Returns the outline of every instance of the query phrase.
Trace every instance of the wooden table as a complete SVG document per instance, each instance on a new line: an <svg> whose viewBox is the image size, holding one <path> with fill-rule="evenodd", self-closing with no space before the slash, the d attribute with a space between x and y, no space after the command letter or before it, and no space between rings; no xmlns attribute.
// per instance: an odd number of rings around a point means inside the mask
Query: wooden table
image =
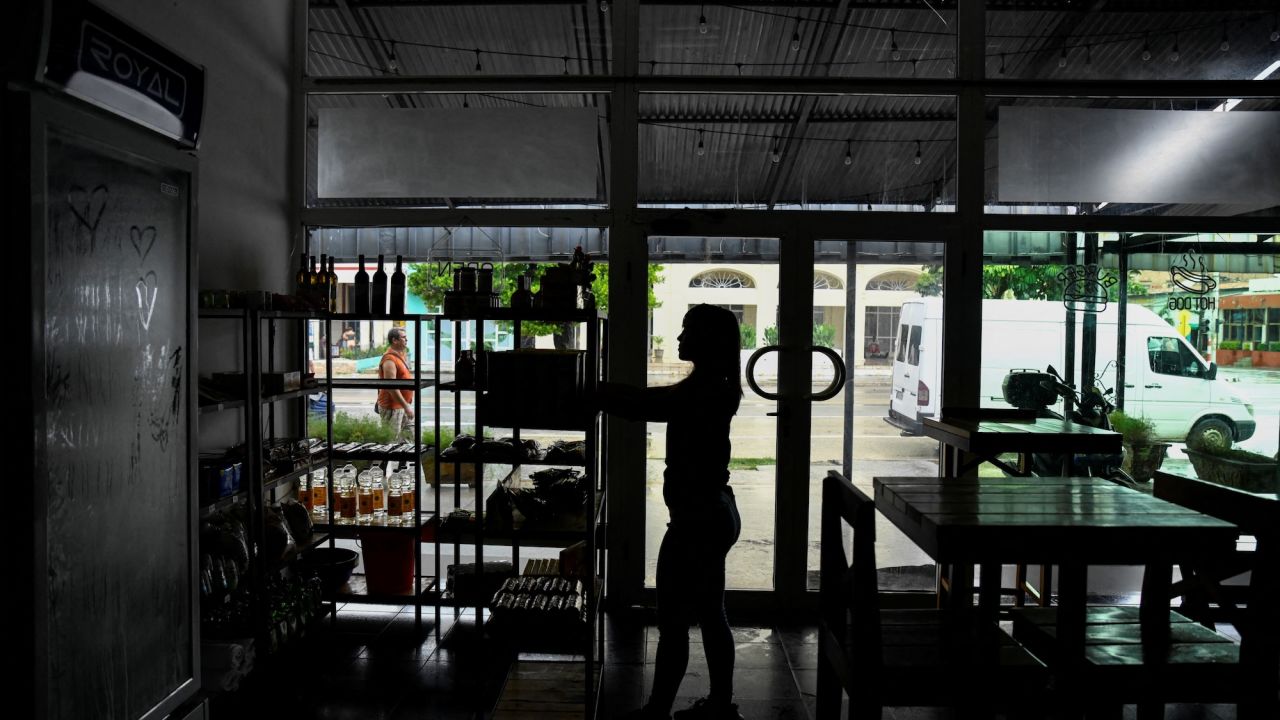
<svg viewBox="0 0 1280 720"><path fill-rule="evenodd" d="M1028 475L1024 468L1014 468L998 460L999 454L1010 453L1028 454L1035 453L1065 454L1069 464L1071 454L1088 454L1119 453L1121 449L1121 435L1113 431L1103 430L1061 419L1031 417L1023 411L980 410L968 416L947 416L940 419L926 418L923 422L924 434L944 445L942 472L943 476L962 476L980 462L989 462L1014 475ZM962 463L962 452L976 457ZM1070 467L1064 463L1064 472Z"/></svg>
<svg viewBox="0 0 1280 720"><path fill-rule="evenodd" d="M1140 614L1144 635L1157 639L1168 632L1169 591L1173 563L1233 549L1239 529L1232 524L1097 478L1040 477L1030 478L878 477L874 479L876 508L937 562L957 568L948 602L957 607L972 605L973 565L981 566L979 609L994 616L998 612L1001 564L1059 565L1060 571L1058 602L1058 647L1065 665L1083 659L1087 570L1088 565L1145 565Z"/></svg>

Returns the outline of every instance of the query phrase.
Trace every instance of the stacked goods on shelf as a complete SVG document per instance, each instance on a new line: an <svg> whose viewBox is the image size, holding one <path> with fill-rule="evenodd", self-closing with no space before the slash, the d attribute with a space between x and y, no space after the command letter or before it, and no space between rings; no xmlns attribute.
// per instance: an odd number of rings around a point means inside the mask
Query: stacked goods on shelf
<svg viewBox="0 0 1280 720"><path fill-rule="evenodd" d="M446 588L458 605L470 605L483 604L494 595L503 582L514 575L514 566L508 561L483 562L482 571L477 575L475 562L448 566Z"/></svg>
<svg viewBox="0 0 1280 720"><path fill-rule="evenodd" d="M486 425L500 427L522 427L548 429L576 429L582 427L586 418L584 392L587 362L587 352L574 350L522 349L516 351L487 353L487 392L480 396L479 410Z"/></svg>
<svg viewBox="0 0 1280 720"><path fill-rule="evenodd" d="M220 453L201 453L199 459L199 501L202 506L210 505L218 500L235 494L241 490L243 466L243 459L237 452L228 451Z"/></svg>
<svg viewBox="0 0 1280 720"><path fill-rule="evenodd" d="M522 576L507 579L493 596L492 605L495 614L502 614L508 619L521 625L540 626L547 624L557 624L562 628L567 624L580 628L586 621L585 594L581 581L564 577L536 576Z"/></svg>

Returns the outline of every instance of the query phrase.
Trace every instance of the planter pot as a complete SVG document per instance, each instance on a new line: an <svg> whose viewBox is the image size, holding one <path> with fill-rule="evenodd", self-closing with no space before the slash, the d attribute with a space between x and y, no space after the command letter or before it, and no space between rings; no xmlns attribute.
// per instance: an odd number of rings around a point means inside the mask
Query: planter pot
<svg viewBox="0 0 1280 720"><path fill-rule="evenodd" d="M1199 479L1251 492L1280 492L1280 476L1277 471L1278 463L1273 460L1261 460L1254 462L1201 452L1187 448L1185 452L1191 460Z"/></svg>
<svg viewBox="0 0 1280 720"><path fill-rule="evenodd" d="M1234 364L1238 350L1232 350L1218 349L1216 352L1216 361L1219 366L1230 366Z"/></svg>
<svg viewBox="0 0 1280 720"><path fill-rule="evenodd" d="M1122 469L1137 481L1144 482L1151 480L1156 470L1160 468L1170 445L1162 443L1152 443L1140 445L1132 445L1126 442L1123 447L1124 451Z"/></svg>
<svg viewBox="0 0 1280 720"><path fill-rule="evenodd" d="M653 348L653 355L654 361L659 363L663 361L664 352L662 348Z"/></svg>

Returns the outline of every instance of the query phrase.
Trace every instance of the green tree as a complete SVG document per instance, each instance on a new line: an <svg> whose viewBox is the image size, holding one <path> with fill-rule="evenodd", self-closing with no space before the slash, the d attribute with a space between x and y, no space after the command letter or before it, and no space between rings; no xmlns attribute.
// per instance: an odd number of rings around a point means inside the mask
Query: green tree
<svg viewBox="0 0 1280 720"><path fill-rule="evenodd" d="M756 345L756 333L754 325L746 323L742 323L739 327L740 331L740 345L741 349L755 349Z"/></svg>
<svg viewBox="0 0 1280 720"><path fill-rule="evenodd" d="M442 307L446 291L453 288L452 269L447 263L414 263L409 266L406 285L409 291L420 297L429 308ZM531 292L540 290L540 281L547 268L555 266L549 263L494 263L494 287L498 291L500 304L505 307L510 306L510 299L517 286L517 278L526 275L531 277ZM536 336L557 335L557 346L568 347L572 342L573 324L568 324L522 321L522 335L530 341ZM608 263L597 263L594 267L594 276L591 288L598 308L607 313L609 305ZM648 269L647 301L650 309L661 306L653 288L663 280L663 265L649 264ZM511 329L510 323L506 322L501 324L506 331Z"/></svg>
<svg viewBox="0 0 1280 720"><path fill-rule="evenodd" d="M1066 266L1060 265L1040 265L1036 266L987 264L983 268L983 297L989 299L1022 299L1063 300L1065 285L1061 276ZM917 280L916 289L922 296L940 296L943 289L943 268L939 265L927 266ZM1133 297L1145 295L1149 292L1146 287L1134 280L1137 271L1130 273L1128 284L1128 296ZM1119 300L1119 283L1110 286L1108 294L1111 301Z"/></svg>
<svg viewBox="0 0 1280 720"><path fill-rule="evenodd" d="M770 326L765 329L764 333L766 345L771 346L775 346L779 344L779 333L776 326Z"/></svg>

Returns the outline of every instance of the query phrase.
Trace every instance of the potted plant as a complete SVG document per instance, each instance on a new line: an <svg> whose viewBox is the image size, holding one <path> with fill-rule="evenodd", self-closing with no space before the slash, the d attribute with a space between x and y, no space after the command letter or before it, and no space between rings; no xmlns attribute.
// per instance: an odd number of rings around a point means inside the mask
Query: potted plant
<svg viewBox="0 0 1280 720"><path fill-rule="evenodd" d="M1160 468L1170 444L1154 442L1154 427L1152 422L1146 418L1129 416L1122 411L1114 411L1109 417L1112 429L1121 434L1124 452L1122 468L1137 481L1144 482L1151 480L1156 470Z"/></svg>
<svg viewBox="0 0 1280 720"><path fill-rule="evenodd" d="M664 353L662 346L664 339L662 336L658 336L652 336L653 356L655 362L662 362Z"/></svg>
<svg viewBox="0 0 1280 720"><path fill-rule="evenodd" d="M1199 479L1250 492L1280 492L1280 452L1274 458L1236 448L1207 448L1199 451L1188 448L1184 450L1191 460Z"/></svg>

